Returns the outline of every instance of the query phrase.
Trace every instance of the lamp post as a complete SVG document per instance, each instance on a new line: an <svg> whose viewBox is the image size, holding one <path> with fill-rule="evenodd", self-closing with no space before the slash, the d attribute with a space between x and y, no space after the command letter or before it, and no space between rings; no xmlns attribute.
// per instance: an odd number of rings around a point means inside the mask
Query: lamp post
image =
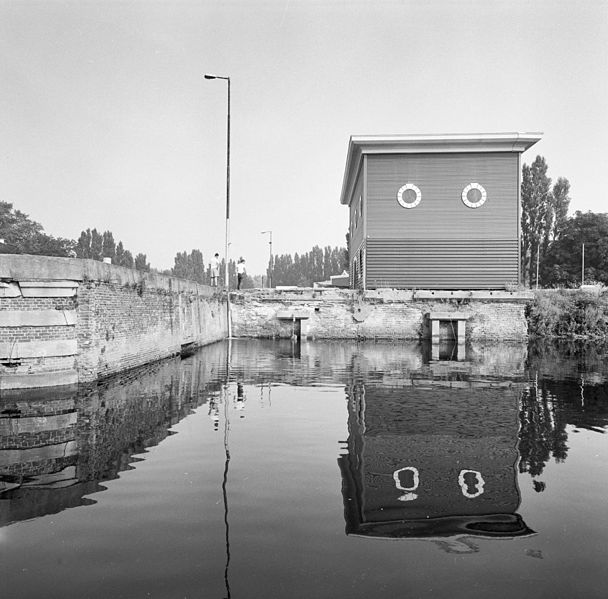
<svg viewBox="0 0 608 599"><path fill-rule="evenodd" d="M269 258L268 281L268 288L272 288L272 232L273 231L269 230L268 231L264 231L260 233L263 234L269 234Z"/></svg>
<svg viewBox="0 0 608 599"><path fill-rule="evenodd" d="M204 78L208 80L218 79L227 81L227 153L226 188L226 202L225 235L225 267L224 271L227 300L228 336L231 337L230 308L229 279L229 270L228 266L229 254L230 222L230 136L231 96L230 77L220 76L209 74L204 74Z"/></svg>

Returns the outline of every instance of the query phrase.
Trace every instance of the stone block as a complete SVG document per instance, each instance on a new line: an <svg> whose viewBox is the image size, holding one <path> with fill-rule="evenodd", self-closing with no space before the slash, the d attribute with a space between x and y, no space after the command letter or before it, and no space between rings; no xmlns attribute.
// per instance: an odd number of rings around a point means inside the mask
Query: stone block
<svg viewBox="0 0 608 599"><path fill-rule="evenodd" d="M20 281L19 284L22 296L25 297L72 297L77 294L78 282L74 281L67 281Z"/></svg>
<svg viewBox="0 0 608 599"><path fill-rule="evenodd" d="M48 340L16 342L0 342L0 359L15 359L22 358L49 357L77 355L77 339L69 339L67 340Z"/></svg>
<svg viewBox="0 0 608 599"><path fill-rule="evenodd" d="M35 327L58 326L72 326L76 324L76 310L71 310L5 310L0 312L0 327Z"/></svg>

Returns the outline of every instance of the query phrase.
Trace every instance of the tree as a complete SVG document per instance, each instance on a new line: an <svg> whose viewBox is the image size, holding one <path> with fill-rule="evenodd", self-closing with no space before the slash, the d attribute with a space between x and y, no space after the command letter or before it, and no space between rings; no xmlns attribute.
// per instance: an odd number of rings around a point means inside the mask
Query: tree
<svg viewBox="0 0 608 599"><path fill-rule="evenodd" d="M5 240L0 246L0 253L22 253L40 255L61 256L65 257L69 256L74 246L74 241L62 238L56 238L44 233L42 225L30 219L28 215L18 210L14 209L12 204L5 202L0 202L0 239Z"/></svg>
<svg viewBox="0 0 608 599"><path fill-rule="evenodd" d="M138 253L135 258L135 269L146 272L150 272L150 266L147 262L146 254Z"/></svg>
<svg viewBox="0 0 608 599"><path fill-rule="evenodd" d="M111 258L113 263L115 262L116 256L116 244L114 240L112 232L108 231L104 231L102 238L102 254L104 258Z"/></svg>
<svg viewBox="0 0 608 599"><path fill-rule="evenodd" d="M566 178L560 177L554 185L552 194L553 198L554 224L553 222L553 239L557 240L560 236L567 222L567 214L570 202L569 192L570 190L570 186L569 182Z"/></svg>
<svg viewBox="0 0 608 599"><path fill-rule="evenodd" d="M124 266L124 263L123 265L125 251L121 240L119 242L116 247L115 252L115 264L122 266Z"/></svg>
<svg viewBox="0 0 608 599"><path fill-rule="evenodd" d="M81 231L76 247L77 257L85 259L91 258L91 230L87 229L86 231Z"/></svg>
<svg viewBox="0 0 608 599"><path fill-rule="evenodd" d="M201 251L197 249L192 249L189 255L186 251L177 253L174 259L174 266L171 272L172 275L177 277L195 281L201 284L210 281L210 274L205 273L205 267L203 255Z"/></svg>
<svg viewBox="0 0 608 599"><path fill-rule="evenodd" d="M122 266L133 269L135 265L132 253L128 250L124 250L124 252L122 258Z"/></svg>
<svg viewBox="0 0 608 599"><path fill-rule="evenodd" d="M578 286L582 279L582 245L585 244L585 280L601 282L608 285L608 214L588 212L584 213L577 211L574 216L566 221L557 239L551 244L542 265L542 276L545 285L558 286Z"/></svg>
<svg viewBox="0 0 608 599"><path fill-rule="evenodd" d="M551 180L547 175L548 167L543 157L537 156L531 166L523 164L522 173L521 196L522 200L521 229L521 243L522 271L524 278L524 282L530 285L536 280L536 266L538 261L541 272L545 272L543 263L551 244L559 238L566 225L568 218L570 184L566 178L560 177L551 189ZM543 284L548 284L544 279Z"/></svg>
<svg viewBox="0 0 608 599"><path fill-rule="evenodd" d="M192 279L202 285L205 281L205 266L202 252L196 248L191 251L190 257L192 273Z"/></svg>
<svg viewBox="0 0 608 599"><path fill-rule="evenodd" d="M522 170L521 198L522 202L521 229L522 238L521 243L522 270L524 275L524 281L531 284L535 277L536 262L542 247L545 251L548 245L553 224L553 200L551 192L551 180L547 175L547 165L543 156L537 156L531 166L524 164Z"/></svg>
<svg viewBox="0 0 608 599"><path fill-rule="evenodd" d="M293 285L310 287L315 282L327 280L333 275L340 274L344 269L344 248L326 246L325 249L315 245L310 251L303 254L285 255L274 255L273 285Z"/></svg>
<svg viewBox="0 0 608 599"><path fill-rule="evenodd" d="M94 228L91 232L91 258L95 260L102 261L103 259L103 236Z"/></svg>

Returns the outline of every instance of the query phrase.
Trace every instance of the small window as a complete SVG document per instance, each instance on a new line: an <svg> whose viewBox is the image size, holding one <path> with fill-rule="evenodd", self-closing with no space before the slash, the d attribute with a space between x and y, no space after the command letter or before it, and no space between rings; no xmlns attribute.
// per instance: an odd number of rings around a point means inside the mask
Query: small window
<svg viewBox="0 0 608 599"><path fill-rule="evenodd" d="M404 208L410 209L416 207L420 203L422 198L420 189L415 185L411 183L402 186L397 193L397 202Z"/></svg>
<svg viewBox="0 0 608 599"><path fill-rule="evenodd" d="M487 199L487 194L485 189L479 183L471 183L463 189L461 197L464 204L470 208L477 208L483 205Z"/></svg>

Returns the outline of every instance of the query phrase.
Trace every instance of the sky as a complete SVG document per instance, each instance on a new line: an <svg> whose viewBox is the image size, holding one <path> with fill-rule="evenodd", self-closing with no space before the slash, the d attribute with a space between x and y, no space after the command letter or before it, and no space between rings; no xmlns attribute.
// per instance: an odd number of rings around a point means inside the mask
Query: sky
<svg viewBox="0 0 608 599"><path fill-rule="evenodd" d="M225 236L227 84L222 80L204 80L205 72L231 77L230 257L244 256L250 274L262 274L268 263L270 231L275 255L308 252L314 245L344 246L349 212L339 201L350 135L540 131L544 138L522 156L530 164L538 153L546 158L553 181L562 175L571 182L571 210L608 212L604 176L608 169L608 0L424 0L226 0L60 1L0 0L0 198L42 224L48 234L76 239L84 228L110 230L134 254L144 252L153 268L171 268L176 252L200 249L207 263L216 251L223 257Z"/></svg>

